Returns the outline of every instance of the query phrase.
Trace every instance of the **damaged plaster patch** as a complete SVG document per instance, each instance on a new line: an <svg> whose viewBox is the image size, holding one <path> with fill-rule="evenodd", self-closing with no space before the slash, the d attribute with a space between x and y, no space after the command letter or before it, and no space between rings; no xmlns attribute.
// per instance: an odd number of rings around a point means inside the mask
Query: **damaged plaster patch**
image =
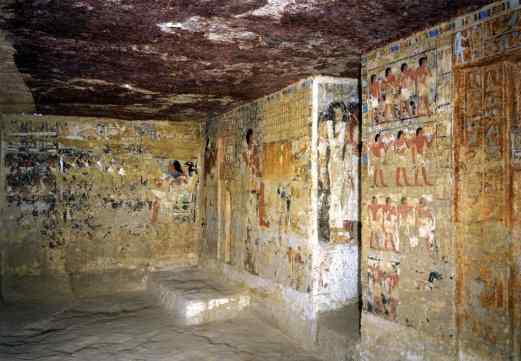
<svg viewBox="0 0 521 361"><path fill-rule="evenodd" d="M214 17L209 19L198 16L193 16L183 22L167 22L158 24L158 26L163 32L173 34L177 33L179 30L183 31L187 31L195 33L204 33L207 39L214 42L222 42L249 41L257 40L258 36L256 33L250 31L246 31L243 27L230 24L224 18Z"/></svg>

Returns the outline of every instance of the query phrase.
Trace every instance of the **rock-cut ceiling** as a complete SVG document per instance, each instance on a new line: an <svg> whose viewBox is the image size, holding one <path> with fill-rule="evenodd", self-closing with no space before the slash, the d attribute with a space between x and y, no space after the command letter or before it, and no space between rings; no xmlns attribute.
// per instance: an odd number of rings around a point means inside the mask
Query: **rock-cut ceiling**
<svg viewBox="0 0 521 361"><path fill-rule="evenodd" d="M361 52L491 2L486 0L342 0L9 0L5 0L0 11L3 15L2 27L7 29L17 51L15 61L32 93L39 112L50 114L116 117L126 119L168 119L172 120L203 119L209 114L221 112L279 89L301 78L317 74L358 78Z"/></svg>

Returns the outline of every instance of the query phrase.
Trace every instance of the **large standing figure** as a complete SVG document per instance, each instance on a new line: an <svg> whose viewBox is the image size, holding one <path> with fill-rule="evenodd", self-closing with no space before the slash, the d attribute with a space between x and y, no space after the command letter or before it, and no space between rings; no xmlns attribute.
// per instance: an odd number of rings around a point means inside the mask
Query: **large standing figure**
<svg viewBox="0 0 521 361"><path fill-rule="evenodd" d="M253 274L257 274L256 265L255 261L256 257L258 242L258 232L260 208L260 204L259 199L262 187L258 146L252 129L248 129L245 136L244 149L242 156L244 162L247 182L246 187L247 196L246 213L247 218L245 248L246 246L246 256L244 261L246 269Z"/></svg>
<svg viewBox="0 0 521 361"><path fill-rule="evenodd" d="M332 234L336 235L339 230L344 230L344 223L348 215L349 199L354 191L355 183L352 176L354 152L357 148L350 144L355 141L355 135L357 124L350 124L358 121L356 116L352 116L343 102L334 102L329 107L327 111L321 118L319 128L319 142L318 147L320 168L319 173L319 181L320 221L320 236L323 241L331 241Z"/></svg>

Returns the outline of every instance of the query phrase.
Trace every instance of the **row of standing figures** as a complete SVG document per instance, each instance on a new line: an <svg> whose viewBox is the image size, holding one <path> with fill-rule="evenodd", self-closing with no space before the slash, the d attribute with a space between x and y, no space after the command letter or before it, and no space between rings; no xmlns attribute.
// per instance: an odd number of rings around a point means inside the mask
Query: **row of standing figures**
<svg viewBox="0 0 521 361"><path fill-rule="evenodd" d="M395 182L396 186L433 186L428 177L427 172L427 148L431 146L433 142L433 137L425 135L422 127L417 128L413 137L407 138L406 134L402 130L398 131L394 140L388 143L384 142L380 133L376 134L373 142L369 146L369 150L373 175L373 187L388 187L384 180L384 168L387 164L387 160L389 152L393 152L396 159ZM407 170L412 165L415 173L414 178L414 184L410 183ZM423 185L420 181L420 175L423 180Z"/></svg>
<svg viewBox="0 0 521 361"><path fill-rule="evenodd" d="M434 78L432 73L428 66L428 61L427 57L421 57L417 69L410 69L406 62L401 65L399 75L394 75L392 67L386 68L384 79L379 79L376 74L371 75L369 87L369 107L373 115L373 119L376 124L391 121L398 119L405 119L420 116L428 116L432 115L431 102L433 91Z"/></svg>

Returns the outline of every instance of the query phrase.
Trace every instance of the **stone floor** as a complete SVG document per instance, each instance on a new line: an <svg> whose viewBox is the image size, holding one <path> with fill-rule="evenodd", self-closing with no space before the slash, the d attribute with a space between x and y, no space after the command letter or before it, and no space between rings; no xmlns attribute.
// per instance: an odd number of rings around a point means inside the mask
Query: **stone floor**
<svg viewBox="0 0 521 361"><path fill-rule="evenodd" d="M319 359L293 345L290 340L278 331L246 313L235 319L215 322L197 326L184 326L180 324L158 306L146 300L143 294L134 293L115 296L87 299L65 305L48 307L39 306L29 307L13 306L0 308L0 360L16 361L21 360L62 361L164 361L259 360L318 361Z"/></svg>
<svg viewBox="0 0 521 361"><path fill-rule="evenodd" d="M360 304L354 303L334 311L325 312L319 314L318 331L318 349L323 359L327 361L334 361L339 360L346 361L359 360L360 334Z"/></svg>

